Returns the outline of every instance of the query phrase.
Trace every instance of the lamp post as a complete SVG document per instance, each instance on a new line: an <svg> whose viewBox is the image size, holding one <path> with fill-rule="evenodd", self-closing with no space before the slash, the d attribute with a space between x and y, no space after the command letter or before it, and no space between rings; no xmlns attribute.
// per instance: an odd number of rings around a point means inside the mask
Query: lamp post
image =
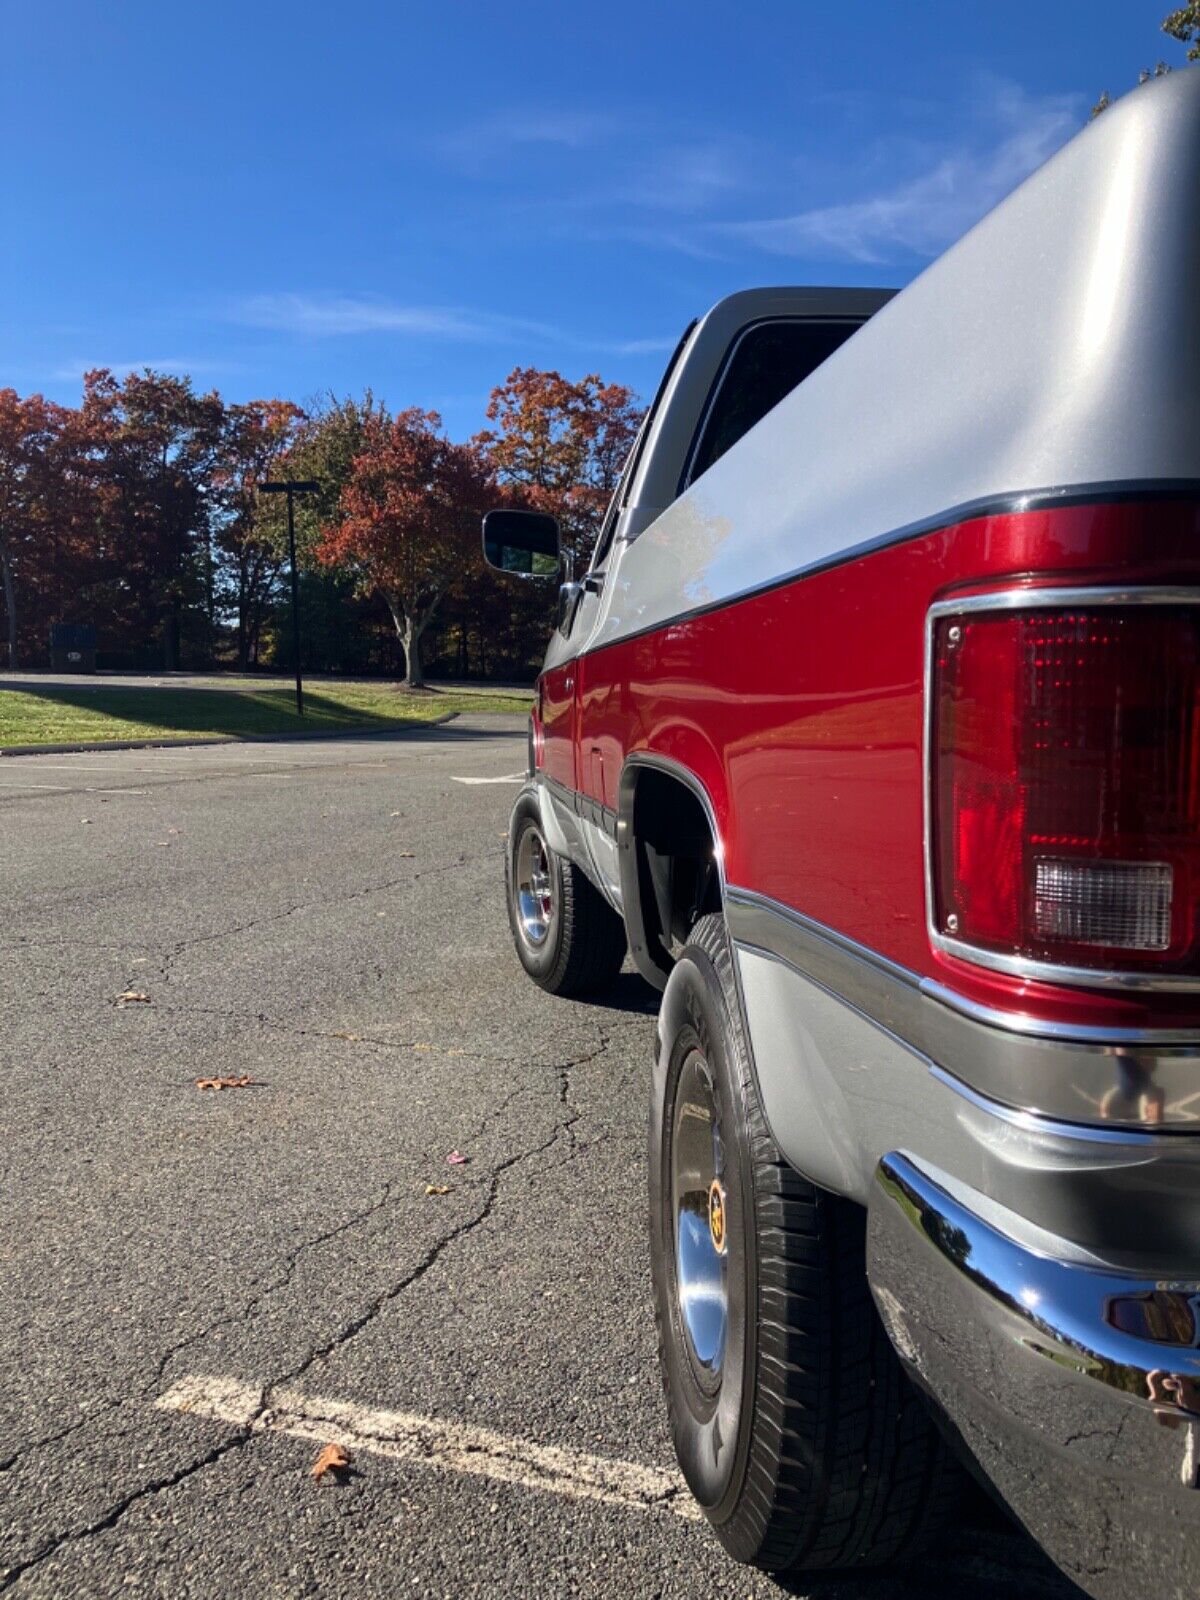
<svg viewBox="0 0 1200 1600"><path fill-rule="evenodd" d="M258 487L263 493L272 494L286 493L287 499L287 516L289 551L291 572L291 601L295 666L295 687L297 715L304 715L300 641L298 582L294 522L294 495L314 493L319 490L320 484L313 480L277 480L260 483Z"/></svg>

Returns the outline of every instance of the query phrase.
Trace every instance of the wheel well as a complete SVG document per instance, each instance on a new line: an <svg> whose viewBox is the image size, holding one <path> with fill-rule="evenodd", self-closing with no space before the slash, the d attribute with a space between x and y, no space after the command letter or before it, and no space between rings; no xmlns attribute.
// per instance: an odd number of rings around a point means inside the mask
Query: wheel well
<svg viewBox="0 0 1200 1600"><path fill-rule="evenodd" d="M723 910L714 832L706 806L687 782L657 767L638 764L626 773L622 809L622 883L625 915L633 955L644 976L661 987L670 973L676 954L701 916Z"/></svg>

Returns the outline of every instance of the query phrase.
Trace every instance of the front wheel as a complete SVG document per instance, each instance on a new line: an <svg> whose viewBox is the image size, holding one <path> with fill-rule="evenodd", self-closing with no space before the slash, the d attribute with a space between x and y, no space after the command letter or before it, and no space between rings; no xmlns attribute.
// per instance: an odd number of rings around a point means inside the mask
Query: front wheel
<svg viewBox="0 0 1200 1600"><path fill-rule="evenodd" d="M676 1452L686 1480L727 1550L740 1560L777 1573L876 1567L917 1553L930 1543L953 1509L960 1475L923 1403L901 1370L870 1298L865 1265L865 1218L860 1208L811 1184L785 1163L766 1126L752 1075L723 918L711 915L699 921L672 972L663 998L650 1122L650 1180L652 1260L662 1373Z"/></svg>
<svg viewBox="0 0 1200 1600"><path fill-rule="evenodd" d="M532 794L519 799L510 824L506 877L508 914L517 953L527 973L545 990L563 996L580 995L606 988L617 978L628 946L623 921L578 867L553 851L545 839L538 807Z"/></svg>

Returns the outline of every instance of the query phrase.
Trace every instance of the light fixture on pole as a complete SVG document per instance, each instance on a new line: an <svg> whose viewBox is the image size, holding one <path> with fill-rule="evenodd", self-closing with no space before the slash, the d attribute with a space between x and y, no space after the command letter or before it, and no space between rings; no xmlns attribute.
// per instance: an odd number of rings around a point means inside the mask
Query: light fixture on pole
<svg viewBox="0 0 1200 1600"><path fill-rule="evenodd" d="M298 582L294 522L294 497L298 494L310 494L319 491L320 483L314 480L278 480L260 483L258 487L263 493L272 494L285 493L287 497L287 516L289 551L291 572L291 601L295 666L295 691L297 714L304 715L300 638Z"/></svg>

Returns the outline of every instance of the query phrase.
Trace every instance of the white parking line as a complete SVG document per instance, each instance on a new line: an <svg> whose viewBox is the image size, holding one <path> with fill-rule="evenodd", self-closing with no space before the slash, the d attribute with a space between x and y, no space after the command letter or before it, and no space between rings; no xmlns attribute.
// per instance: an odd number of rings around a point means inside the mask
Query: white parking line
<svg viewBox="0 0 1200 1600"><path fill-rule="evenodd" d="M519 773L495 777L451 776L451 780L464 785L484 785L521 783L525 781L526 773Z"/></svg>
<svg viewBox="0 0 1200 1600"><path fill-rule="evenodd" d="M19 790L30 790L49 791L67 794L76 794L85 793L145 795L150 791L125 787L108 787L86 786L76 787L59 784L43 784L24 782L11 783L0 780L0 788Z"/></svg>
<svg viewBox="0 0 1200 1600"><path fill-rule="evenodd" d="M692 1522L702 1515L678 1474L619 1459L598 1456L565 1447L543 1445L476 1426L398 1412L375 1410L350 1402L285 1390L273 1394L270 1408L260 1413L261 1389L234 1379L193 1375L181 1379L154 1402L159 1409L317 1442L341 1444L351 1451L371 1454L408 1465L492 1479L573 1499L591 1500L638 1511L665 1510Z"/></svg>

